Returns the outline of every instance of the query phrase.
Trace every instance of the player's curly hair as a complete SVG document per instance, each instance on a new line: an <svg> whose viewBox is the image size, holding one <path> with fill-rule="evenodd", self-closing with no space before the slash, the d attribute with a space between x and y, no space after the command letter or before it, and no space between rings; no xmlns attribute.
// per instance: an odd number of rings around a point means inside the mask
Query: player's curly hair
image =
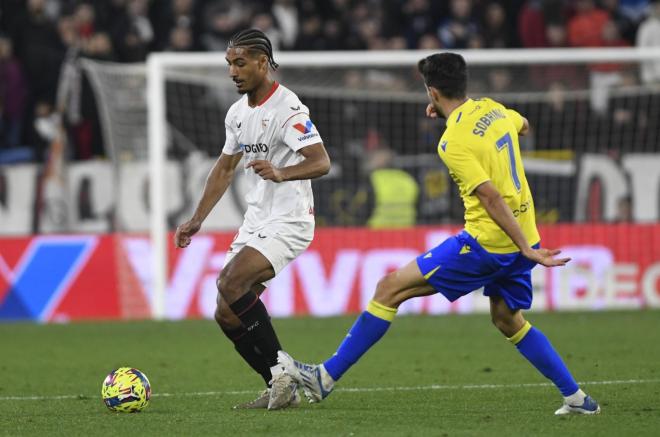
<svg viewBox="0 0 660 437"><path fill-rule="evenodd" d="M441 92L443 96L452 99L457 99L464 98L466 94L468 75L466 63L462 55L446 52L431 55L420 60L418 64L418 69L424 79L425 84L435 88Z"/></svg>
<svg viewBox="0 0 660 437"><path fill-rule="evenodd" d="M280 66L274 61L272 45L268 37L261 30L255 29L247 29L238 32L231 37L228 46L230 48L241 47L245 47L252 50L257 50L264 53L268 58L269 65L274 71Z"/></svg>

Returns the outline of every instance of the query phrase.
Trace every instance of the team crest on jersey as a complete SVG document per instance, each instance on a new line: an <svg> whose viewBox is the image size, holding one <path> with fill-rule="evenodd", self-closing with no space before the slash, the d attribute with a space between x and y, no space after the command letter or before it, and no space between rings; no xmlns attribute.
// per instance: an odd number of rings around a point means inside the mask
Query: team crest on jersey
<svg viewBox="0 0 660 437"><path fill-rule="evenodd" d="M269 119L262 119L262 127L266 128L269 121Z"/></svg>

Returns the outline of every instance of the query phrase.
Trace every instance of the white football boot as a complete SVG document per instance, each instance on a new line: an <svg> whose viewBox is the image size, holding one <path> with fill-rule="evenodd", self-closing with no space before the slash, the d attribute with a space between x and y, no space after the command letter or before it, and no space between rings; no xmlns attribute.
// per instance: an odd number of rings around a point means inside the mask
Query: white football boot
<svg viewBox="0 0 660 437"><path fill-rule="evenodd" d="M267 409L269 404L271 389L266 389L262 392L261 392L257 398L251 401L235 405L232 409ZM296 389L290 402L287 406L288 408L292 407L296 407L300 405L301 399Z"/></svg>
<svg viewBox="0 0 660 437"><path fill-rule="evenodd" d="M292 376L283 372L281 374L275 375L271 381L271 388L267 406L268 410L276 410L286 408L292 405L297 397L297 404L292 406L297 406L300 402L297 392L298 385Z"/></svg>
<svg viewBox="0 0 660 437"><path fill-rule="evenodd" d="M317 403L324 399L332 392L335 382L322 364L316 365L306 364L293 359L290 355L283 351L278 351L278 363L284 366L285 373L291 375L298 384L302 385L304 393L310 403Z"/></svg>
<svg viewBox="0 0 660 437"><path fill-rule="evenodd" d="M586 396L583 403L580 405L572 405L567 402L565 402L559 409L555 411L554 415L581 414L586 414L588 415L599 414L601 410L599 405L594 399L589 396Z"/></svg>

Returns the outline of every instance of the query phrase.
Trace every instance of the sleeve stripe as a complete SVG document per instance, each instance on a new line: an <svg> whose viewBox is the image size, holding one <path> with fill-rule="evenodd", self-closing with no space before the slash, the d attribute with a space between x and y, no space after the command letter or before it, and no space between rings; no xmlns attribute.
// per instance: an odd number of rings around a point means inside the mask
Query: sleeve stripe
<svg viewBox="0 0 660 437"><path fill-rule="evenodd" d="M281 128L285 128L284 127L288 122L289 120L297 115L304 114L309 116L309 114L301 111L294 114L287 118L285 122L282 124Z"/></svg>

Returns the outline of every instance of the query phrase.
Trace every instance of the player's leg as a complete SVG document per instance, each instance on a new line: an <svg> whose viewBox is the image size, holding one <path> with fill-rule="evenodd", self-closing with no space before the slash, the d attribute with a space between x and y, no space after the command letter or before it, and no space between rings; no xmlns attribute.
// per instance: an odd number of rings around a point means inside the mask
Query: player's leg
<svg viewBox="0 0 660 437"><path fill-rule="evenodd" d="M281 347L270 320L270 317L264 305L259 298L259 294L253 288L256 284L260 284L274 277L275 273L271 264L259 251L249 246L244 246L228 264L223 269L217 281L218 292L221 296L220 301L226 303L231 311L241 323L246 332L246 336L251 339L253 346L259 349L268 368L277 365L277 352ZM232 318L228 318L224 322L231 322Z"/></svg>
<svg viewBox="0 0 660 437"><path fill-rule="evenodd" d="M250 367L262 377L268 388L271 377L271 372L260 350L256 347L252 338L240 320L231 310L229 306L218 292L215 319L223 333L234 344L234 348ZM254 284L251 289L255 294L260 295L265 288L263 284Z"/></svg>
<svg viewBox="0 0 660 437"><path fill-rule="evenodd" d="M600 411L598 404L581 390L561 358L544 334L525 320L520 309L510 309L514 304L507 302L503 294L511 301L511 296L503 292L497 294L490 289L490 310L493 323L534 367L547 378L552 381L565 398L565 405L556 412L556 414L565 414L573 412L587 414L594 414ZM516 283L511 283L510 287L516 287Z"/></svg>
<svg viewBox="0 0 660 437"><path fill-rule="evenodd" d="M338 381L345 372L358 361L360 357L380 339L388 329L400 305L409 299L434 293L434 288L427 284L415 260L402 268L386 275L378 282L375 293L367 308L356 321L334 355L324 362L324 366L334 381Z"/></svg>
<svg viewBox="0 0 660 437"><path fill-rule="evenodd" d="M409 299L434 293L434 288L427 284L416 261L412 262L400 269L383 277L378 283L373 299L369 303L367 308L357 319L333 356L320 365L308 365L294 360L284 352L280 352L279 357L281 363L285 365L287 372L293 375L303 385L305 393L311 402L318 402L324 398L331 392L335 382L371 348L387 331L395 315L400 304Z"/></svg>

